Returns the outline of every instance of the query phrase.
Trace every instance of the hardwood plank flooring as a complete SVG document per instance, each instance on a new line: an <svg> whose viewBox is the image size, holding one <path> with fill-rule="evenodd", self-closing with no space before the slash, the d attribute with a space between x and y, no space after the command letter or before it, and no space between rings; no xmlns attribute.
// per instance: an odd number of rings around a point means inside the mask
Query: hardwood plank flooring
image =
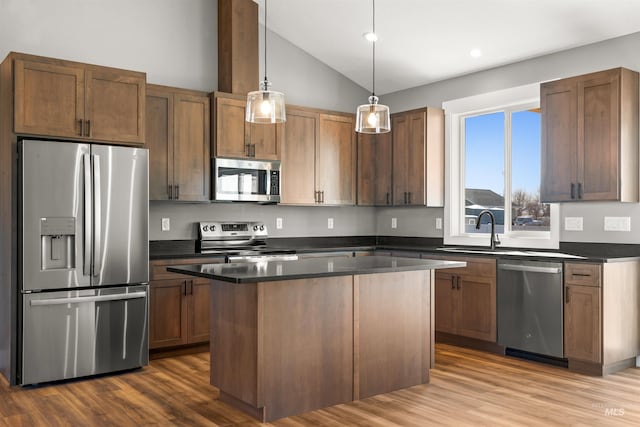
<svg viewBox="0 0 640 427"><path fill-rule="evenodd" d="M640 425L640 368L631 368L603 378L585 376L569 372L564 369L443 344L436 344L436 367L431 372L431 383L283 419L264 425L283 427L316 426L360 426L365 427L449 425L532 426L575 425ZM236 426L245 427L262 425L248 416L218 401L218 390L209 384L209 353L202 353L155 360L143 369L120 374L28 388L9 387L4 379L0 380L0 426Z"/></svg>

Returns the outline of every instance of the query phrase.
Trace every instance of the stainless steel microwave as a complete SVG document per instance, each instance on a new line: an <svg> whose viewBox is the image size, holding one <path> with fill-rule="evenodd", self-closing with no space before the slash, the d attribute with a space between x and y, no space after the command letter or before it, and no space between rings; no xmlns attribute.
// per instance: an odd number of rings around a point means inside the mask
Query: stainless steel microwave
<svg viewBox="0 0 640 427"><path fill-rule="evenodd" d="M280 201L280 161L274 160L256 160L218 157L213 159L212 186L216 201L250 201L270 203L276 203Z"/></svg>

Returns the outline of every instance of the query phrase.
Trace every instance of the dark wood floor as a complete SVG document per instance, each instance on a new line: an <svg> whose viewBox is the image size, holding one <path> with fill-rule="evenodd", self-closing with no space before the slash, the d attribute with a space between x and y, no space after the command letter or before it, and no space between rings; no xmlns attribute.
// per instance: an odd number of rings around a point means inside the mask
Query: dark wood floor
<svg viewBox="0 0 640 427"><path fill-rule="evenodd" d="M534 425L640 425L640 368L634 368L603 378L589 377L571 373L563 369L446 345L436 345L436 364L430 384L411 388L280 420L268 425L281 426L365 426L488 425L493 426ZM25 389L9 387L4 379L0 380L0 426L139 426L143 425L214 426L252 426L261 424L216 400L217 390L209 384L209 357L207 353L151 361L150 367L123 374Z"/></svg>

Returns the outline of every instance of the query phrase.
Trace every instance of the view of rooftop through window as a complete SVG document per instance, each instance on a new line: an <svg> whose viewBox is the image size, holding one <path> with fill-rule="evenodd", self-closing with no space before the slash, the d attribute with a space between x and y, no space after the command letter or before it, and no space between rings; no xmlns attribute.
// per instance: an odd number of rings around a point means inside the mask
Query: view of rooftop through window
<svg viewBox="0 0 640 427"><path fill-rule="evenodd" d="M464 118L465 186L465 212L464 229L466 233L489 232L489 218L484 216L479 230L476 230L476 217L484 209L490 210L496 219L496 232L501 233L508 231L550 231L550 206L540 202L540 172L541 116L538 109L515 111L498 111ZM504 158L509 152L508 164ZM505 220L511 222L505 228ZM505 174L505 168L511 173ZM505 197L505 188L509 193Z"/></svg>

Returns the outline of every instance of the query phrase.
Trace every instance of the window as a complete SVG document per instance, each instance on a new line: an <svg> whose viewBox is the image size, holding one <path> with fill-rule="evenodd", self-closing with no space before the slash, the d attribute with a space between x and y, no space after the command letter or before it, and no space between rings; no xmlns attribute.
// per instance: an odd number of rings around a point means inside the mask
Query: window
<svg viewBox="0 0 640 427"><path fill-rule="evenodd" d="M447 202L444 215L449 219L445 232L445 244L488 245L489 217L485 215L477 225L478 213L484 210L492 212L496 222L496 232L500 234L504 246L558 248L558 206L541 203L539 195L540 173L541 114L539 108L539 84L522 87L443 103L447 118L447 165L449 172L446 182Z"/></svg>

